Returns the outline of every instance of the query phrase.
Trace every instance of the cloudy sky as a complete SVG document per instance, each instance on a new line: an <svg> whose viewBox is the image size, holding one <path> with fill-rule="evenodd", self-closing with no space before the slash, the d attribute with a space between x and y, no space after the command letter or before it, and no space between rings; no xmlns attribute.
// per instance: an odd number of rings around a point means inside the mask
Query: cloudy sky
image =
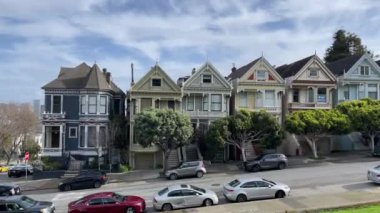
<svg viewBox="0 0 380 213"><path fill-rule="evenodd" d="M134 63L136 81L157 62L175 80L180 76L190 74L193 67L199 67L208 59L223 75L228 75L233 62L239 67L248 63L262 54L274 65L288 63L316 53L322 58L325 50L331 43L333 34L338 28L343 28L360 36L364 44L376 53L380 55L380 2L367 0L315 0L241 1L193 0L189 1L161 0L66 0L62 1L40 0L36 1L28 0L22 1L0 0L0 102L29 102L43 97L42 86L57 77L60 67L73 67L84 61L91 66L95 61L101 68L106 67L112 74L113 79L124 91L130 87L130 63Z"/></svg>

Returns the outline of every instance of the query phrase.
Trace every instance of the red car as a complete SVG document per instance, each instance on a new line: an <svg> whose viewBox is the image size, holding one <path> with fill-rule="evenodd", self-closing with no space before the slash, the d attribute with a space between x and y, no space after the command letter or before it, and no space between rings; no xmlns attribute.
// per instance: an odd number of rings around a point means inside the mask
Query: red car
<svg viewBox="0 0 380 213"><path fill-rule="evenodd" d="M101 213L105 212L120 213L141 213L145 211L146 206L145 201L143 198L136 196L124 196L117 193L111 192L100 192L102 193L97 193L86 196L76 201L69 203L68 208L68 213L79 213L83 212L92 213Z"/></svg>

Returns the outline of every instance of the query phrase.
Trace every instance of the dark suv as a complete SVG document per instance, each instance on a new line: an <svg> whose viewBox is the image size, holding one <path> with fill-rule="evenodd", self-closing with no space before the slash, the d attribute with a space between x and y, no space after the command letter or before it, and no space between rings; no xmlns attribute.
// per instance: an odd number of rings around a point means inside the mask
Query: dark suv
<svg viewBox="0 0 380 213"><path fill-rule="evenodd" d="M5 183L0 183L0 196L5 196L20 195L21 193L20 187L19 186L15 184Z"/></svg>
<svg viewBox="0 0 380 213"><path fill-rule="evenodd" d="M263 169L275 169L273 168L283 169L287 167L288 166L288 162L287 157L283 154L273 153L271 154L264 154L259 156L253 160L247 162L246 166L245 167L246 170L252 172L257 172Z"/></svg>
<svg viewBox="0 0 380 213"><path fill-rule="evenodd" d="M58 189L61 191L68 191L74 189L94 188L98 188L102 185L107 183L108 179L108 178L105 172L91 171L83 171L78 175L72 178L67 178L69 179L64 180L59 184Z"/></svg>

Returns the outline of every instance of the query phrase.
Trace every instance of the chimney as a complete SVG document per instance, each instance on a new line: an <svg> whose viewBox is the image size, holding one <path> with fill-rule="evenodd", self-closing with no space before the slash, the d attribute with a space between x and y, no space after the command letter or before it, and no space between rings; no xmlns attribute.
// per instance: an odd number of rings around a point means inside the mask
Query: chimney
<svg viewBox="0 0 380 213"><path fill-rule="evenodd" d="M131 65L131 85L132 87L135 83L134 82L134 67L132 62Z"/></svg>
<svg viewBox="0 0 380 213"><path fill-rule="evenodd" d="M235 72L237 70L235 66L235 63L233 63L232 66L233 66L231 70L233 72Z"/></svg>
<svg viewBox="0 0 380 213"><path fill-rule="evenodd" d="M106 80L109 84L110 83L111 77L111 73L110 72L106 72Z"/></svg>
<svg viewBox="0 0 380 213"><path fill-rule="evenodd" d="M196 68L193 68L192 71L192 75L196 72Z"/></svg>
<svg viewBox="0 0 380 213"><path fill-rule="evenodd" d="M106 75L107 71L107 69L105 68L102 69L104 75Z"/></svg>

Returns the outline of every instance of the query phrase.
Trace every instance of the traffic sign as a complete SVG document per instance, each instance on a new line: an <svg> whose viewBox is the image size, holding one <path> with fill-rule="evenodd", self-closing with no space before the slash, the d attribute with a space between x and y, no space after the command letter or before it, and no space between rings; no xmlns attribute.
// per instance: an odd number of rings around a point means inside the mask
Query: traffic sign
<svg viewBox="0 0 380 213"><path fill-rule="evenodd" d="M29 152L27 151L26 150L24 158L26 162L27 161L29 160Z"/></svg>

